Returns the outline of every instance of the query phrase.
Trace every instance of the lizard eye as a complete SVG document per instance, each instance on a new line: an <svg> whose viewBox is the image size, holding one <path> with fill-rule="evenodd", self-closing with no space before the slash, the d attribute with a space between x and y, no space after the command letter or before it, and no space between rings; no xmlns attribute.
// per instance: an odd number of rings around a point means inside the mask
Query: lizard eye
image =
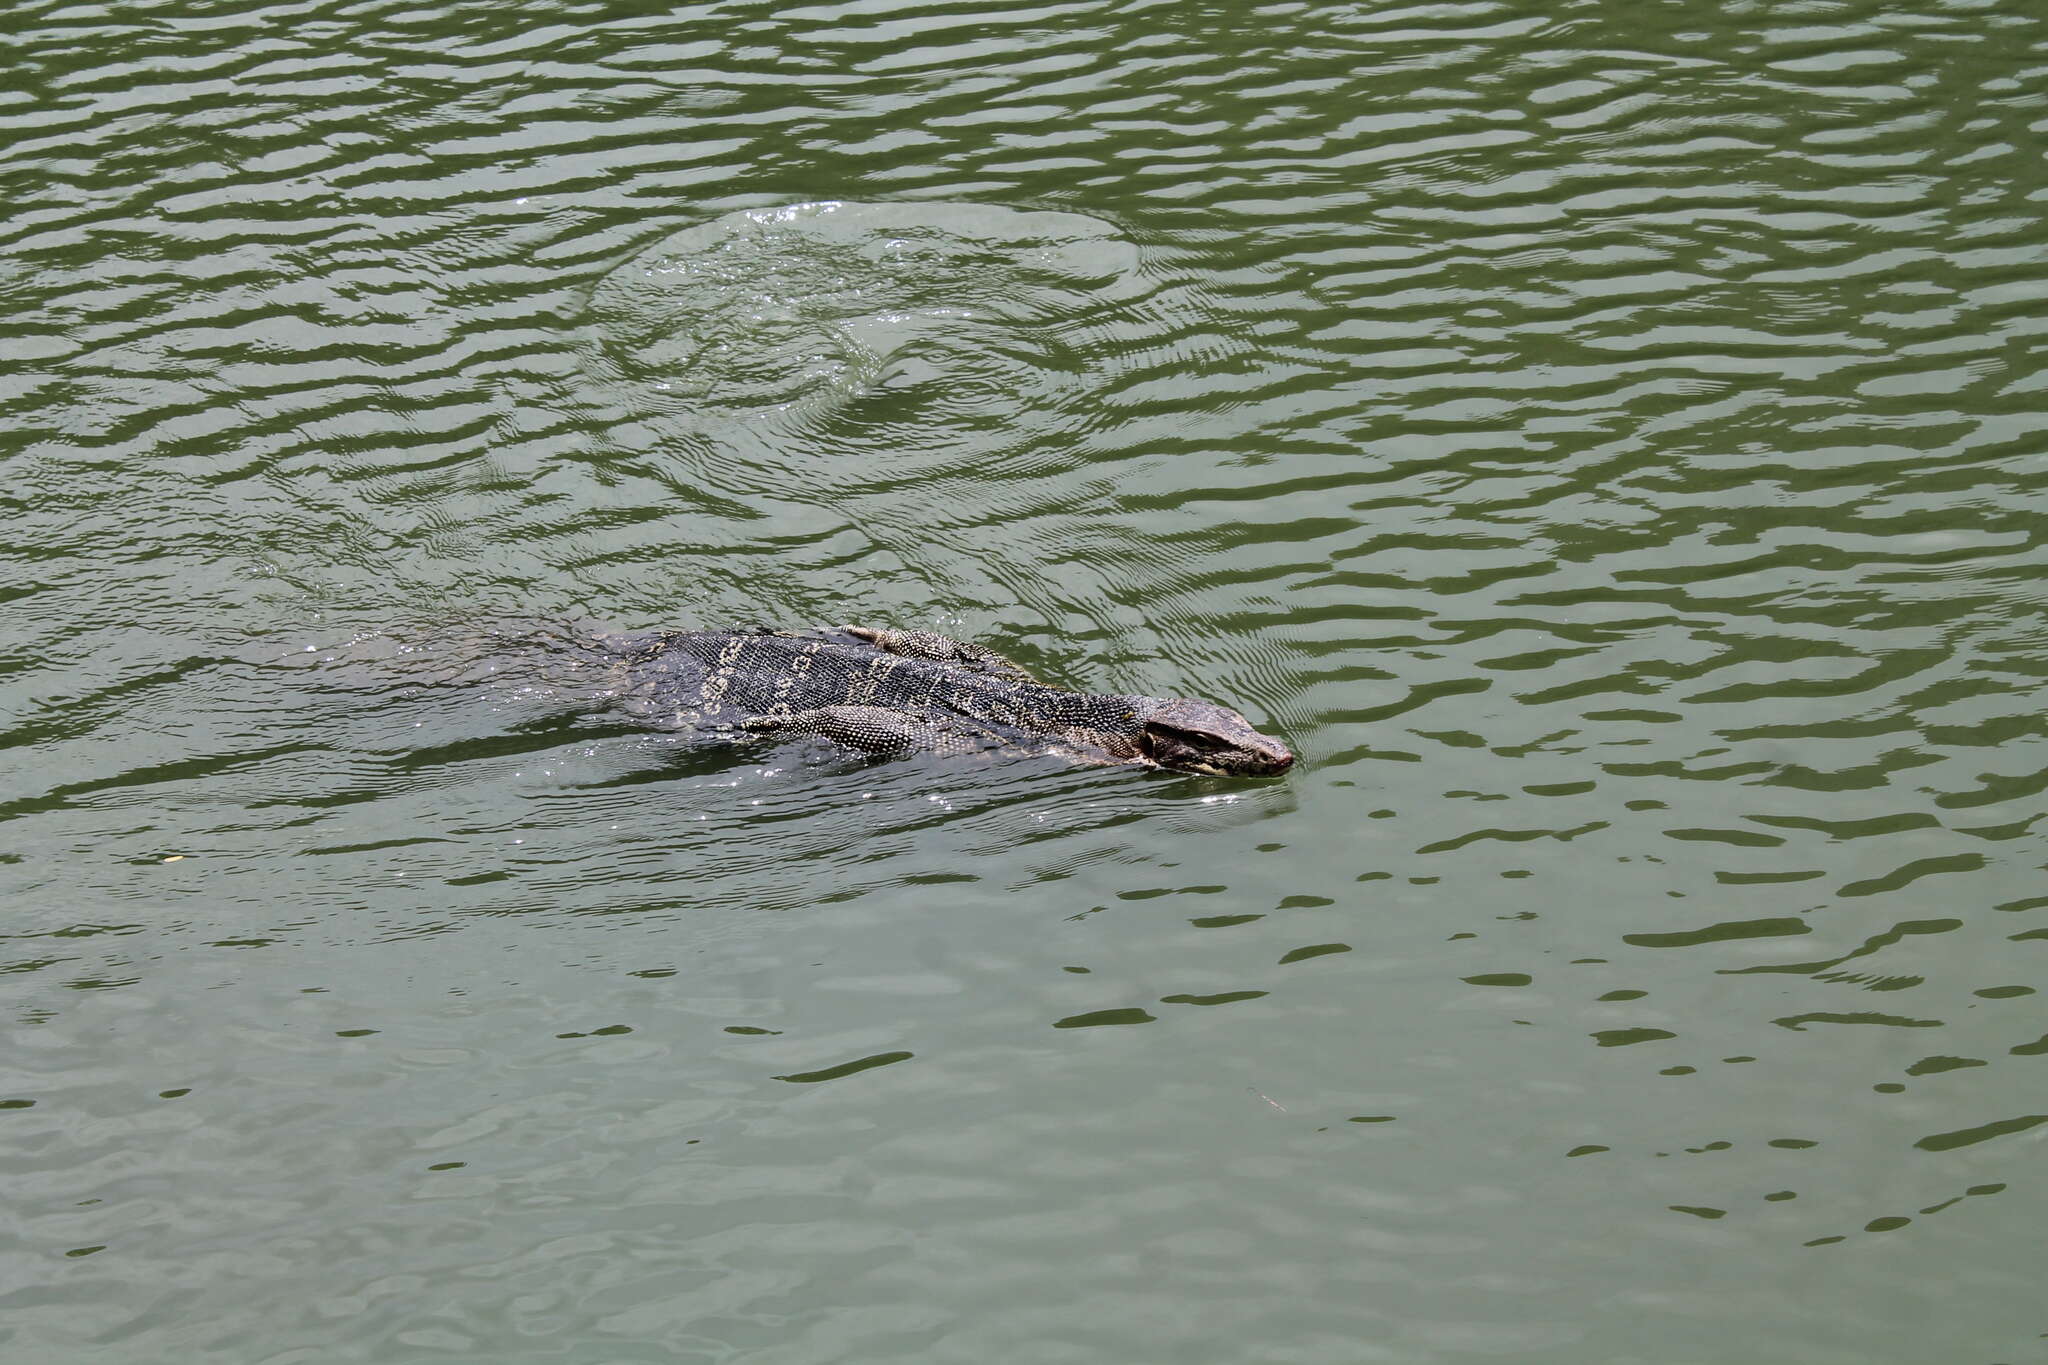
<svg viewBox="0 0 2048 1365"><path fill-rule="evenodd" d="M1213 771L1212 764L1218 763L1235 747L1227 740L1197 731L1183 730L1166 725L1152 724L1145 727L1143 748L1153 760L1166 766L1198 771Z"/></svg>
<svg viewBox="0 0 2048 1365"><path fill-rule="evenodd" d="M1231 747L1231 742L1221 737L1201 732L1175 729L1161 726L1150 727L1159 738L1197 749L1212 750Z"/></svg>

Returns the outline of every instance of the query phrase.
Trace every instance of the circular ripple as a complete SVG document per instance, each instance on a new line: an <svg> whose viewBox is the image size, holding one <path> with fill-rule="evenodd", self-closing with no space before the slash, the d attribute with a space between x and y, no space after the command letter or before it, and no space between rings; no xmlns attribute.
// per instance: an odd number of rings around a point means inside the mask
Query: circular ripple
<svg viewBox="0 0 2048 1365"><path fill-rule="evenodd" d="M819 202L737 212L679 232L614 271L592 292L590 365L599 378L627 385L647 410L738 416L850 406L861 399L928 386L950 389L957 405L1040 363L1034 331L1132 298L1142 292L1137 249L1107 223L1081 215L951 203L866 204Z"/></svg>

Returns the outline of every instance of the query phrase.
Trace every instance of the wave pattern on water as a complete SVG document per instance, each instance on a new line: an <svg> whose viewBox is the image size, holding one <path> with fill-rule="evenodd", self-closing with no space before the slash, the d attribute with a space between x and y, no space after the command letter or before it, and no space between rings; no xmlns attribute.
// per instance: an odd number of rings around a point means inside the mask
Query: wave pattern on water
<svg viewBox="0 0 2048 1365"><path fill-rule="evenodd" d="M2014 1276L2043 1195L2031 1171L2048 778L2043 133L2048 16L1977 0L1711 8L1610 3L819 5L133 4L101 11L32 0L12 10L0 331L0 891L17 911L0 939L27 1256L6 1307L31 1355L105 1361L631 1352L794 1360L1128 1359L1216 1352L1289 1360L1684 1357L1707 1321L1754 1359L2009 1358L2042 1330ZM862 766L814 749L699 756L504 673L430 687L373 645L512 613L630 623L895 621L982 640L1073 684L1234 701L1307 756L1286 784L1255 788L1018 762ZM1917 1239L1893 1271L1840 1267L1873 1236Z"/></svg>

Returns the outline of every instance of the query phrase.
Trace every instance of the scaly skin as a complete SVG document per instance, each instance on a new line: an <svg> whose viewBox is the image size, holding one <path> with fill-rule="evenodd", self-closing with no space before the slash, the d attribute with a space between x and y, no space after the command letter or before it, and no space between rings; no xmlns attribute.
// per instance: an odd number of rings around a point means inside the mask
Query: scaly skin
<svg viewBox="0 0 2048 1365"><path fill-rule="evenodd" d="M983 647L934 634L848 626L791 632L762 627L605 637L599 645L620 660L613 668L617 694L627 711L664 724L738 738L750 734L817 735L872 754L957 753L993 748L1053 754L1084 762L1129 764L1222 776L1269 776L1287 772L1295 757L1280 740L1256 731L1242 715L1226 707L1190 699L1082 693L1048 684Z"/></svg>

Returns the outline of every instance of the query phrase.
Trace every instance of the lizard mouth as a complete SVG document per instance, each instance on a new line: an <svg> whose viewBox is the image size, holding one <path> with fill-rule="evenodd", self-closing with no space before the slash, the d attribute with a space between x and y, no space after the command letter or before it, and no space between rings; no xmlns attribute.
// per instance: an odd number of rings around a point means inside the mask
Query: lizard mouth
<svg viewBox="0 0 2048 1365"><path fill-rule="evenodd" d="M1186 771L1217 777L1242 777L1279 776L1289 771L1297 759L1291 752L1282 752L1249 756L1245 761L1233 764L1199 760L1193 760L1167 765Z"/></svg>

